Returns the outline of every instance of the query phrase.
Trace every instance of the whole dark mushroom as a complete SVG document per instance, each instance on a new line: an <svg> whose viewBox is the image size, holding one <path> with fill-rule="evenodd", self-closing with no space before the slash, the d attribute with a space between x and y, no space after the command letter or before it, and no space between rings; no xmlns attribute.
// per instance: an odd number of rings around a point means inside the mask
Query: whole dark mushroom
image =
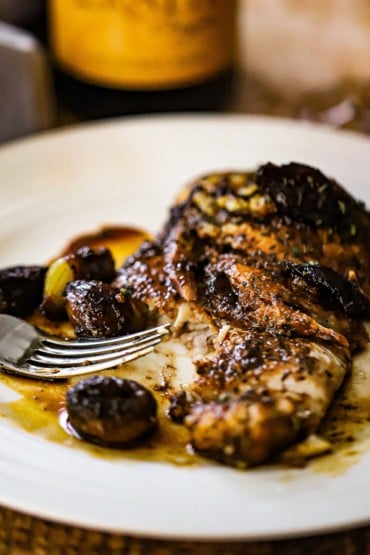
<svg viewBox="0 0 370 555"><path fill-rule="evenodd" d="M75 329L76 335L80 337L109 337L138 332L146 328L148 317L148 307L140 301L133 299L122 291L102 282L94 280L90 281L76 280L67 285L65 294L67 315Z"/></svg>
<svg viewBox="0 0 370 555"><path fill-rule="evenodd" d="M35 310L40 303L42 299L46 268L39 266L18 266L0 270L0 313L8 314L19 317L27 317Z"/></svg>
<svg viewBox="0 0 370 555"><path fill-rule="evenodd" d="M123 379L115 377L94 376L88 379L79 382L67 392L66 401L69 423L80 437L90 442L113 447L130 447L138 441L153 432L157 424L157 403L151 392L133 380Z"/></svg>
<svg viewBox="0 0 370 555"><path fill-rule="evenodd" d="M98 280L104 283L110 283L115 277L114 259L111 253L108 249L103 247L95 250L86 246L80 248L75 252L57 259L48 267L46 275L41 308L41 312L48 318L52 320L62 320L66 317L64 292L68 283L77 280Z"/></svg>

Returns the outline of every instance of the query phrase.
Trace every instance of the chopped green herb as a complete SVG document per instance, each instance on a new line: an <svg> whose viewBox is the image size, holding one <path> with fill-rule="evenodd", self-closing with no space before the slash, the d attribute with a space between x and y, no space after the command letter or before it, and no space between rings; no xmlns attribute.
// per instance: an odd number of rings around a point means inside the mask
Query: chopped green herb
<svg viewBox="0 0 370 555"><path fill-rule="evenodd" d="M342 214L345 214L346 212L346 206L344 202L340 200L338 202L339 209Z"/></svg>
<svg viewBox="0 0 370 555"><path fill-rule="evenodd" d="M123 296L130 297L132 293L131 289L129 288L122 287L120 290L120 292L122 295Z"/></svg>

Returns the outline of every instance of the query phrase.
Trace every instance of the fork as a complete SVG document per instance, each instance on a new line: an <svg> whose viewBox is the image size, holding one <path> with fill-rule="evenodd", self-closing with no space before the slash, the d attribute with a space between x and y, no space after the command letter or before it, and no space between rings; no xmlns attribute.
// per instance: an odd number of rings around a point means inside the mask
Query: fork
<svg viewBox="0 0 370 555"><path fill-rule="evenodd" d="M136 333L103 339L98 338L78 339L64 339L49 335L17 317L0 314L0 369L10 373L32 378L48 380L64 379L76 376L89 374L112 368L127 363L152 352L156 346L168 332L169 323Z"/></svg>

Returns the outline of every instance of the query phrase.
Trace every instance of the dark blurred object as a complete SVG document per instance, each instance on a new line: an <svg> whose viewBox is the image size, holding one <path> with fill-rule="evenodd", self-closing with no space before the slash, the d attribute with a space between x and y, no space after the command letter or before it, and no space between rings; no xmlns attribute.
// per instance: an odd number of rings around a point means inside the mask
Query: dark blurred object
<svg viewBox="0 0 370 555"><path fill-rule="evenodd" d="M336 87L323 91L315 91L301 96L297 101L297 116L312 121L330 124L336 127L340 127L354 130L370 134L370 82L353 81L351 82L346 82Z"/></svg>
<svg viewBox="0 0 370 555"><path fill-rule="evenodd" d="M210 111L227 109L232 95L233 68L236 40L236 0L219 0L213 5L207 0L195 2L97 3L92 2L78 3L71 0L49 0L48 11L50 43L56 66L55 79L60 104L80 119L92 119L118 115L183 111Z"/></svg>
<svg viewBox="0 0 370 555"><path fill-rule="evenodd" d="M0 22L0 89L1 93L0 112L0 142L8 140L49 128L54 122L54 105L53 92L46 53L40 43L29 33L16 27Z"/></svg>
<svg viewBox="0 0 370 555"><path fill-rule="evenodd" d="M31 25L39 19L43 11L44 4L44 0L0 0L0 20L10 23L23 26Z"/></svg>
<svg viewBox="0 0 370 555"><path fill-rule="evenodd" d="M226 110L231 101L233 90L233 72L229 71L215 77L203 83L188 87L172 90L150 91L125 91L92 85L79 80L59 70L55 70L55 84L59 102L65 108L82 119L95 119L120 115L130 115L146 113L174 112L183 111L217 111Z"/></svg>

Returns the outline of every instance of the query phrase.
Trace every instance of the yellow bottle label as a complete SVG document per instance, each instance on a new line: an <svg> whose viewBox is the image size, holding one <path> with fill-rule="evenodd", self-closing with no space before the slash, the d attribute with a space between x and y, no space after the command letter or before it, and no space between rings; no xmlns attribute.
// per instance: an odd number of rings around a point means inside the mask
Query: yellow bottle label
<svg viewBox="0 0 370 555"><path fill-rule="evenodd" d="M72 74L87 81L103 85L136 89L167 88L197 83L228 68L233 60L236 0L50 0L50 28L54 54L59 64Z"/></svg>

